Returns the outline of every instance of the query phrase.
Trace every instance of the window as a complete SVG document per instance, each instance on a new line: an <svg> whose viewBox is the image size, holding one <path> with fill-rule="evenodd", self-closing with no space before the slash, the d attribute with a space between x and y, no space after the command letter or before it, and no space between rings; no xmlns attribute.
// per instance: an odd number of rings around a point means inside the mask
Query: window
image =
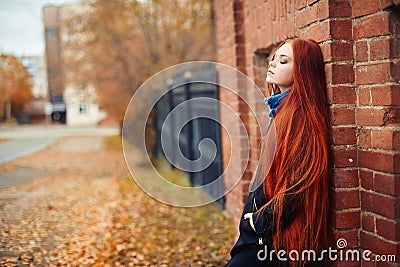
<svg viewBox="0 0 400 267"><path fill-rule="evenodd" d="M55 30L54 29L50 29L49 28L45 29L45 31L46 39L50 39L54 37L55 33Z"/></svg>
<svg viewBox="0 0 400 267"><path fill-rule="evenodd" d="M84 102L81 102L79 105L79 110L81 114L84 114L88 113L88 104Z"/></svg>

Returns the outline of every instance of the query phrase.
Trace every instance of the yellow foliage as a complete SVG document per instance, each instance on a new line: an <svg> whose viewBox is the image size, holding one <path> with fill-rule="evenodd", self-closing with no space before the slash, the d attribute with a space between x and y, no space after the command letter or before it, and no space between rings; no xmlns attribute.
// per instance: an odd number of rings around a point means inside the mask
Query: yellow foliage
<svg viewBox="0 0 400 267"><path fill-rule="evenodd" d="M68 51L64 54L68 55L64 63L69 72L68 82L83 86L90 84L94 86L99 95L100 105L113 117L122 121L125 110L133 93L144 81L157 72L172 65L188 61L199 60L214 60L214 50L212 31L212 0L166 0L160 1L154 0L142 1L120 0L96 0L85 6L87 11L71 15L66 26L66 33L80 38L70 38L67 45Z"/></svg>
<svg viewBox="0 0 400 267"><path fill-rule="evenodd" d="M21 111L25 103L29 101L31 97L31 91L32 85L30 82L29 74L18 58L12 55L8 55L2 54L0 57L0 116L4 115L4 106L11 103L12 111L14 115Z"/></svg>

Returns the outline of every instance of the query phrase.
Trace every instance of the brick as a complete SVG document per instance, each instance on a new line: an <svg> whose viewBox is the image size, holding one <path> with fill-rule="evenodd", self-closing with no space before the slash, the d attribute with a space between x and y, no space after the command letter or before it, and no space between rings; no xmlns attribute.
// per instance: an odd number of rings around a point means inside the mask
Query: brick
<svg viewBox="0 0 400 267"><path fill-rule="evenodd" d="M389 16L388 12L379 12L372 16L370 16L356 20L353 26L353 37L356 41L362 38L368 38L370 37L386 35L390 33L389 22Z"/></svg>
<svg viewBox="0 0 400 267"><path fill-rule="evenodd" d="M338 254L338 260L335 261L332 266L337 267L360 267L359 262L355 261L357 260L351 261L353 260L345 261L340 261L340 254ZM346 253L346 249L345 249L342 254L343 256L341 257L345 258ZM351 257L350 255L349 257Z"/></svg>
<svg viewBox="0 0 400 267"><path fill-rule="evenodd" d="M363 147L366 148L372 147L371 138L371 130L366 129L362 128L361 128L358 133L358 143L357 143L359 147Z"/></svg>
<svg viewBox="0 0 400 267"><path fill-rule="evenodd" d="M400 108L394 107L396 108L390 108L386 109L384 121L384 124L388 126L393 125L395 126L400 123Z"/></svg>
<svg viewBox="0 0 400 267"><path fill-rule="evenodd" d="M335 84L340 84L353 83L354 81L354 74L353 65L332 64L332 83Z"/></svg>
<svg viewBox="0 0 400 267"><path fill-rule="evenodd" d="M353 60L354 57L353 52L353 43L351 42L332 42L331 45L331 50L332 60L336 61L340 61Z"/></svg>
<svg viewBox="0 0 400 267"><path fill-rule="evenodd" d="M248 190L245 190L244 188L247 186L243 186L244 193L246 193L242 195L242 203L245 203L246 199L247 200L249 193L248 195Z"/></svg>
<svg viewBox="0 0 400 267"><path fill-rule="evenodd" d="M347 245L346 248L357 248L358 246L358 231L357 229L354 229L350 230L344 230L336 231L333 233L333 237L334 239L332 242L333 247L336 248L337 248L337 240L341 238L345 239L347 241Z"/></svg>
<svg viewBox="0 0 400 267"><path fill-rule="evenodd" d="M375 148L379 148L389 150L393 150L394 148L395 143L394 142L395 132L390 130L372 130L371 137L372 143L372 147Z"/></svg>
<svg viewBox="0 0 400 267"><path fill-rule="evenodd" d="M296 1L295 2L296 6L294 7L298 10L305 8L307 5L307 0L298 0Z"/></svg>
<svg viewBox="0 0 400 267"><path fill-rule="evenodd" d="M391 80L395 82L400 83L400 62L391 62L390 65L390 72Z"/></svg>
<svg viewBox="0 0 400 267"><path fill-rule="evenodd" d="M334 159L335 167L339 168L350 167L354 167L356 166L356 162L357 156L356 150L346 149L335 149L333 153Z"/></svg>
<svg viewBox="0 0 400 267"><path fill-rule="evenodd" d="M358 41L354 44L356 44L356 57L355 57L357 62L361 62L368 61L368 45L367 41L363 41Z"/></svg>
<svg viewBox="0 0 400 267"><path fill-rule="evenodd" d="M342 18L351 17L352 15L352 8L350 2L350 0L346 1L329 0L329 16L332 18Z"/></svg>
<svg viewBox="0 0 400 267"><path fill-rule="evenodd" d="M397 250L399 250L398 245L388 242L369 233L362 231L360 233L360 247L364 249L367 249L371 251L375 254L388 255L395 255L397 254Z"/></svg>
<svg viewBox="0 0 400 267"><path fill-rule="evenodd" d="M360 211L335 211L334 214L334 222L333 227L337 228L338 229L344 229L359 228L360 226Z"/></svg>
<svg viewBox="0 0 400 267"><path fill-rule="evenodd" d="M377 234L380 236L385 238L389 240L396 241L400 240L400 222L391 221L378 218L376 220L376 224Z"/></svg>
<svg viewBox="0 0 400 267"><path fill-rule="evenodd" d="M355 123L355 109L353 108L344 108L334 107L336 108L331 108L332 116L332 121L333 125L350 125Z"/></svg>
<svg viewBox="0 0 400 267"><path fill-rule="evenodd" d="M373 170L392 173L400 173L400 154L396 153L389 153L369 151L358 150L358 156L359 154L358 161L359 167L367 168Z"/></svg>
<svg viewBox="0 0 400 267"><path fill-rule="evenodd" d="M242 124L246 125L248 124L250 119L248 115L245 113L241 113L243 114L239 114L240 120L244 123Z"/></svg>
<svg viewBox="0 0 400 267"><path fill-rule="evenodd" d="M330 103L335 104L354 104L356 101L356 95L355 88L352 86L342 85L344 86L338 85L333 85L328 88L328 92L330 100Z"/></svg>
<svg viewBox="0 0 400 267"><path fill-rule="evenodd" d="M387 111L385 109L365 108L357 108L356 111L356 121L358 125L363 126L382 126L385 124L385 120L387 115Z"/></svg>
<svg viewBox="0 0 400 267"><path fill-rule="evenodd" d="M399 13L397 8L397 11L393 10L389 13L389 29L391 33L396 34L400 33L400 18ZM399 0L394 0L392 1L397 2L397 6L398 4L399 6L400 2Z"/></svg>
<svg viewBox="0 0 400 267"><path fill-rule="evenodd" d="M393 5L393 4L392 0L381 0L381 8L384 9L388 7Z"/></svg>
<svg viewBox="0 0 400 267"><path fill-rule="evenodd" d="M296 14L297 15L296 18L297 26L300 28L302 28L316 21L317 15L317 9L316 7L314 8L307 8L303 9Z"/></svg>
<svg viewBox="0 0 400 267"><path fill-rule="evenodd" d="M363 188L367 190L373 190L373 172L369 171L359 171L361 186Z"/></svg>
<svg viewBox="0 0 400 267"><path fill-rule="evenodd" d="M245 4L241 1L234 1L233 4L233 6L235 13L238 12L242 11L243 9L243 5Z"/></svg>
<svg viewBox="0 0 400 267"><path fill-rule="evenodd" d="M383 194L395 196L400 194L400 176L398 175L390 174L386 174L376 173L374 176L374 189L375 191Z"/></svg>
<svg viewBox="0 0 400 267"><path fill-rule="evenodd" d="M321 42L329 39L329 30L330 24L328 20L321 22L300 29L300 32L303 38L309 38L313 39L318 42Z"/></svg>
<svg viewBox="0 0 400 267"><path fill-rule="evenodd" d="M329 6L329 0L320 0L316 6L317 10L316 14L316 18L321 21L322 20L326 19L330 17Z"/></svg>
<svg viewBox="0 0 400 267"><path fill-rule="evenodd" d="M353 170L343 169L335 169L333 174L334 180L334 186L337 188L345 188L358 187L359 184L358 171L354 169Z"/></svg>
<svg viewBox="0 0 400 267"><path fill-rule="evenodd" d="M361 226L363 230L368 231L374 233L375 231L375 216L371 215L372 214L362 212L361 219Z"/></svg>
<svg viewBox="0 0 400 267"><path fill-rule="evenodd" d="M237 45L236 46L236 51L237 57L244 55L245 55L246 51L245 50L245 46L241 44L238 44L240 43L236 40Z"/></svg>
<svg viewBox="0 0 400 267"><path fill-rule="evenodd" d="M333 195L333 204L335 209L340 210L352 208L356 208L360 207L359 190L357 189L352 189L354 190L338 191L334 192Z"/></svg>
<svg viewBox="0 0 400 267"><path fill-rule="evenodd" d="M398 202L399 201L394 198L386 197L379 195L374 194L369 192L361 191L361 210L363 211L367 211L378 214L385 217L392 219L395 219L398 215L399 211L395 209L399 208Z"/></svg>
<svg viewBox="0 0 400 267"><path fill-rule="evenodd" d="M396 263L392 261L388 261L390 260L389 256L385 256L387 257L384 257L384 259L380 259L380 261L376 266L383 267L399 267L399 263ZM362 265L363 267L365 266L363 265ZM400 255L400 254L396 254L399 255ZM396 258L397 260L397 257ZM374 266L375 267L375 264Z"/></svg>
<svg viewBox="0 0 400 267"><path fill-rule="evenodd" d="M328 84L332 83L332 63L326 63L325 65L325 69L326 81ZM329 56L331 59L331 55L328 55L328 58L324 58L325 61L329 61Z"/></svg>
<svg viewBox="0 0 400 267"><path fill-rule="evenodd" d="M228 102L237 101L238 101L238 94L235 93L229 90L222 87L220 91L220 96L222 101L226 103Z"/></svg>
<svg viewBox="0 0 400 267"><path fill-rule="evenodd" d="M245 74L246 74L245 67L245 61L244 56L238 56L236 59L236 66L239 71Z"/></svg>
<svg viewBox="0 0 400 267"><path fill-rule="evenodd" d="M362 87L358 88L358 103L361 105L370 105L370 98L371 100L370 93L370 88L368 87Z"/></svg>
<svg viewBox="0 0 400 267"><path fill-rule="evenodd" d="M381 5L380 0L368 0L368 4L366 4L365 0L352 0L351 2L353 10L353 15L354 17L358 17L374 13L381 10Z"/></svg>
<svg viewBox="0 0 400 267"><path fill-rule="evenodd" d="M320 44L320 47L323 55L324 61L325 63L333 61L332 60L331 47L331 43L324 43Z"/></svg>
<svg viewBox="0 0 400 267"><path fill-rule="evenodd" d="M330 21L330 31L332 39L343 40L352 40L353 36L352 27L352 20L348 19L341 19L339 20L334 20Z"/></svg>
<svg viewBox="0 0 400 267"><path fill-rule="evenodd" d="M400 57L400 38L395 38L395 37L391 39L390 44L390 57L392 58L396 58Z"/></svg>
<svg viewBox="0 0 400 267"><path fill-rule="evenodd" d="M355 75L355 79L356 83L360 85L365 84L373 84L385 82L390 80L390 74L391 64L388 62L384 62L382 63L378 63L367 65L361 65L356 66Z"/></svg>
<svg viewBox="0 0 400 267"><path fill-rule="evenodd" d="M370 60L379 60L386 59L390 58L390 53L391 55L390 49L390 45L391 39L390 39L384 38L386 39L381 39L371 40L370 47Z"/></svg>
<svg viewBox="0 0 400 267"><path fill-rule="evenodd" d="M359 266L366 267L376 267L375 265L375 261L371 260L372 258L370 255L369 259L363 259L365 258L361 257L361 265Z"/></svg>
<svg viewBox="0 0 400 267"><path fill-rule="evenodd" d="M393 137L393 149L396 150L400 150L400 132L394 132Z"/></svg>
<svg viewBox="0 0 400 267"><path fill-rule="evenodd" d="M387 106L396 106L400 105L400 86L398 85L384 85L380 86L374 86L372 89L372 104L374 105Z"/></svg>
<svg viewBox="0 0 400 267"><path fill-rule="evenodd" d="M244 44L245 42L244 35L242 34L236 34L234 37L236 38L234 39L236 44Z"/></svg>
<svg viewBox="0 0 400 267"><path fill-rule="evenodd" d="M354 127L337 127L339 128L334 128L332 129L333 137L333 141L334 145L356 145L357 141L356 132L356 128Z"/></svg>

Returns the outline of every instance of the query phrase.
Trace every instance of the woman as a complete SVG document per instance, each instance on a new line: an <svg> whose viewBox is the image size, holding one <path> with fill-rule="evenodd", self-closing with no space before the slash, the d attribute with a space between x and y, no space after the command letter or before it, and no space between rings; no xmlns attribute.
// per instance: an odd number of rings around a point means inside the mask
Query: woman
<svg viewBox="0 0 400 267"><path fill-rule="evenodd" d="M260 186L250 193L245 204L239 229L240 235L231 252L232 257L225 267L248 266L323 266L327 260L322 251L327 248L328 184L328 152L329 118L326 82L322 52L315 40L289 39L281 44L270 62L266 80L272 96L265 100L269 107L269 114L275 123L276 131L276 149L268 171L265 163L268 159L268 149L274 141L269 130L264 138L260 164L255 175L263 178ZM309 251L315 251L315 255Z"/></svg>

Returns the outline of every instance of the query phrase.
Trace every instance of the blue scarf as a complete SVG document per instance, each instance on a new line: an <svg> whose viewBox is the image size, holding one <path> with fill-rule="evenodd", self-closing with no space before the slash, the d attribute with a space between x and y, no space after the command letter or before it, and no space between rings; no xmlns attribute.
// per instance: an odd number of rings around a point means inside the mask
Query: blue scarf
<svg viewBox="0 0 400 267"><path fill-rule="evenodd" d="M287 90L281 93L275 94L269 97L264 99L265 103L265 104L269 106L269 110L268 115L269 117L273 117L275 114L282 100L289 92L289 90Z"/></svg>

